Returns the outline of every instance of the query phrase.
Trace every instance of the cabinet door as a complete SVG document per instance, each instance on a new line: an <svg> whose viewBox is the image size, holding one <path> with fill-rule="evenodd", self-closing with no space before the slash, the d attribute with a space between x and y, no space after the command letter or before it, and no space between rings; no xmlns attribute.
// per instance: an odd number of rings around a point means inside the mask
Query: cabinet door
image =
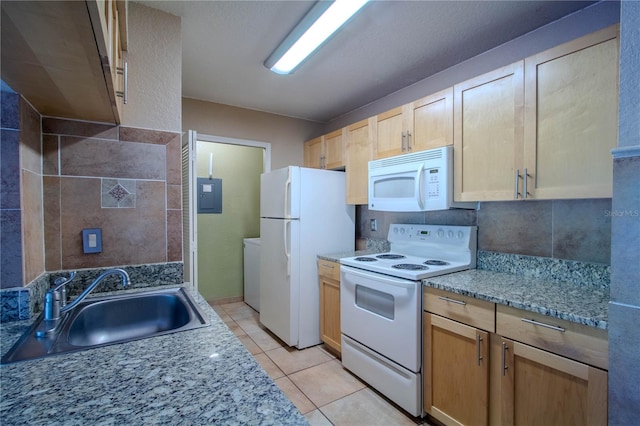
<svg viewBox="0 0 640 426"><path fill-rule="evenodd" d="M343 130L339 129L324 136L324 169L338 169L344 167L345 165L343 158L344 149L343 134Z"/></svg>
<svg viewBox="0 0 640 426"><path fill-rule="evenodd" d="M410 124L408 128L413 129L409 136L409 148L413 152L436 148L453 144L453 87L426 97L414 102L410 105Z"/></svg>
<svg viewBox="0 0 640 426"><path fill-rule="evenodd" d="M122 52L120 26L120 13L117 7L117 3L115 1L111 3L112 14L111 12L112 24L110 29L111 35L111 44L112 50L111 55L110 70L113 88L115 95L115 105L117 117L122 117L122 110L124 103L125 90L124 83L124 62Z"/></svg>
<svg viewBox="0 0 640 426"><path fill-rule="evenodd" d="M611 149L617 146L618 74L618 26L616 25L525 59L525 166L529 175L528 180L528 195L538 199L612 197L612 168Z"/></svg>
<svg viewBox="0 0 640 426"><path fill-rule="evenodd" d="M339 269L339 264L321 260L318 262L320 293L320 336L322 341L327 345L340 353L341 349L340 307L340 292Z"/></svg>
<svg viewBox="0 0 640 426"><path fill-rule="evenodd" d="M347 141L345 166L346 180L346 192L347 204L362 204L366 205L368 202L368 162L371 158L372 148L372 137L371 132L373 119L367 119L351 125L347 127L346 136Z"/></svg>
<svg viewBox="0 0 640 426"><path fill-rule="evenodd" d="M435 315L424 312L424 361L423 365L424 377L423 386L424 410L438 420L448 425L470 424L481 425L488 423L489 409L488 393L489 389L489 336L487 332Z"/></svg>
<svg viewBox="0 0 640 426"><path fill-rule="evenodd" d="M322 137L318 137L316 138L305 142L303 150L304 162L304 167L315 168L322 168L323 164L322 162L323 152Z"/></svg>
<svg viewBox="0 0 640 426"><path fill-rule="evenodd" d="M607 423L607 372L521 343L502 338L501 423L505 425L603 425Z"/></svg>
<svg viewBox="0 0 640 426"><path fill-rule="evenodd" d="M523 60L475 78L454 86L454 197L455 201L511 200L517 197L517 172L522 172L523 118Z"/></svg>
<svg viewBox="0 0 640 426"><path fill-rule="evenodd" d="M406 142L406 134L404 131L404 126L403 107L398 107L377 116L375 148L374 158L379 159L401 154L407 151Z"/></svg>
<svg viewBox="0 0 640 426"><path fill-rule="evenodd" d="M118 3L114 0L93 0L85 2L91 19L95 35L95 40L102 63L110 101L116 123L120 123L124 96L123 68L121 28L126 27L126 13L125 9L120 13ZM121 2L121 9L127 8L125 2ZM125 20L124 24L120 21Z"/></svg>

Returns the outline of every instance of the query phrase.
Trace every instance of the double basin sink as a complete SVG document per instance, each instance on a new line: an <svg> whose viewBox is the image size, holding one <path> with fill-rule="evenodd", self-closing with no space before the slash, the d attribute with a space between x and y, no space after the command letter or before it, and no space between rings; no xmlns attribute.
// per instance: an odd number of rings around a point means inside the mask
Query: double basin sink
<svg viewBox="0 0 640 426"><path fill-rule="evenodd" d="M87 298L71 310L61 319L56 332L44 337L38 337L36 331L43 320L42 314L8 352L1 359L0 363L5 364L39 358L120 343L208 326L209 322L199 308L193 298L185 288L180 287L137 293L131 293L101 297Z"/></svg>

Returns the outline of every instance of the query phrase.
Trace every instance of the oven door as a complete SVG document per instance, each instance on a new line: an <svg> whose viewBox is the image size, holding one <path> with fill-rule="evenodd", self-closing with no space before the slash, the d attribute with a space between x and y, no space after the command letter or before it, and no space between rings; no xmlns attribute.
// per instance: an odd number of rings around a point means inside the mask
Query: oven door
<svg viewBox="0 0 640 426"><path fill-rule="evenodd" d="M421 312L422 306L421 283L379 274L341 265L341 330L343 334L413 372L419 372L421 368Z"/></svg>

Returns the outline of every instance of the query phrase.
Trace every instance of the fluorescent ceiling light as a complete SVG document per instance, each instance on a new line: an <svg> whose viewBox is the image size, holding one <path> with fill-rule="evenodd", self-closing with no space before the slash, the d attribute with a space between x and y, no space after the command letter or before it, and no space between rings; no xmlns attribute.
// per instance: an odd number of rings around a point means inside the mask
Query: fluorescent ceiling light
<svg viewBox="0 0 640 426"><path fill-rule="evenodd" d="M279 74L289 74L348 20L364 6L370 0L337 0L333 2L319 1L314 6L265 62L266 67Z"/></svg>

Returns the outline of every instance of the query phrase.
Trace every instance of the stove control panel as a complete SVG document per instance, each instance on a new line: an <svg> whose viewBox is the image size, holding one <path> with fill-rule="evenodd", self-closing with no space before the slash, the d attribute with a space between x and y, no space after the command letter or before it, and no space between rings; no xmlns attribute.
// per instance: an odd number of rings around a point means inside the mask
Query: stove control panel
<svg viewBox="0 0 640 426"><path fill-rule="evenodd" d="M401 242L420 241L444 244L460 244L475 238L477 227L473 226L455 226L433 225L407 224L391 224L389 228L388 239L391 242Z"/></svg>

